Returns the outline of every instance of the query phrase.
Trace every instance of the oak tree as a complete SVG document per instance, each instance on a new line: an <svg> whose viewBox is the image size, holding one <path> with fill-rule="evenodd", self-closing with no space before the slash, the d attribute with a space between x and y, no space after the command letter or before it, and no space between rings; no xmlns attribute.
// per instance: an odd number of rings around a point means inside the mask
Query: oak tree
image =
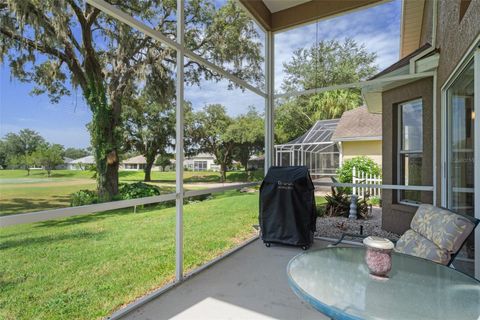
<svg viewBox="0 0 480 320"><path fill-rule="evenodd" d="M300 91L342 84L352 83L367 79L375 73L377 69L375 64L376 54L368 52L364 46L359 44L355 40L347 38L343 41L333 40L320 41L312 46L295 50L291 59L283 64L285 78L282 84L282 91ZM275 117L275 132L277 142L284 143L304 134L318 120L338 118L346 111L361 105L363 101L360 89L341 89L284 99L276 110Z"/></svg>
<svg viewBox="0 0 480 320"><path fill-rule="evenodd" d="M165 78L175 67L175 51L167 47L111 17L81 0L5 0L0 5L0 63L7 62L14 78L35 84L32 94L47 94L53 103L58 103L62 97L78 89L92 112L92 119L88 126L96 164L98 190L100 199L106 201L118 193L118 175L122 138L122 111L124 99L129 97L147 83L151 83L153 87L163 88ZM186 3L185 14L186 35L185 40L188 48L243 79L258 83L262 82L261 67L262 59L257 30L249 16L240 9L234 0L229 0L224 6L217 10L212 0L191 0ZM109 2L140 21L174 39L176 32L176 1L109 0ZM186 83L197 84L203 79L221 80L221 76L192 60L187 60L185 67Z"/></svg>

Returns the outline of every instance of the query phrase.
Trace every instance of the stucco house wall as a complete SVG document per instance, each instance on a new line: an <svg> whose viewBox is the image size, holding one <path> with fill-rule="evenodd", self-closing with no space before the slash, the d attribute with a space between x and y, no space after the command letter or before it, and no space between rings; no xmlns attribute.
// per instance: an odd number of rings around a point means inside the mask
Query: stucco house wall
<svg viewBox="0 0 480 320"><path fill-rule="evenodd" d="M437 47L440 48L440 56L439 65L437 71L437 85L436 92L438 104L435 113L437 124L441 123L442 106L440 102L442 97L442 88L457 66L468 52L469 49L480 36L480 1L473 0L468 7L462 19L460 21L460 1L440 1L438 12L437 37ZM441 205L441 183L442 179L441 164L442 147L441 134L441 130L438 130L438 134L435 138L435 143L439 146L437 150L437 183L437 205Z"/></svg>
<svg viewBox="0 0 480 320"><path fill-rule="evenodd" d="M421 98L423 103L423 155L422 178L423 185L433 185L433 170L432 166L433 154L432 140L433 130L433 94L433 79L427 78L384 92L383 96L382 112L383 142L382 148L383 160L382 172L384 184L401 184L397 175L398 161L398 105L407 101ZM382 227L386 230L401 234L405 232L409 227L412 218L417 208L416 206L400 204L397 198L397 191L387 190L382 191L382 204L383 208ZM422 202L431 203L433 196L431 192L423 192L421 198Z"/></svg>
<svg viewBox="0 0 480 320"><path fill-rule="evenodd" d="M441 127L442 113L445 107L442 103L442 88L473 44L479 39L480 31L480 1L472 1L461 19L460 10L461 1L439 1L436 31L436 47L440 53L440 57L437 71L437 85L434 89L432 78L423 79L382 93L382 99L383 155L383 184L399 184L397 175L398 159L397 149L398 113L398 104L410 100L421 98L424 106L423 121L423 156L422 185L433 185L433 145L436 144L436 163L435 167L437 199L435 205L440 206L442 202L442 180L441 161L444 148L441 138L443 128ZM383 215L382 228L401 234L408 229L412 218L417 208L415 206L399 204L397 200L397 191L384 190L382 194ZM422 31L420 46L427 42L432 42L432 9L433 1L427 1ZM433 192L422 192L422 202L433 203ZM435 137L433 131L433 120L434 116L437 124L437 132ZM433 104L434 94L437 100L435 111Z"/></svg>
<svg viewBox="0 0 480 320"><path fill-rule="evenodd" d="M342 161L350 159L357 156L366 156L370 158L374 161L380 166L382 166L382 140L373 140L371 141L343 141L341 145Z"/></svg>

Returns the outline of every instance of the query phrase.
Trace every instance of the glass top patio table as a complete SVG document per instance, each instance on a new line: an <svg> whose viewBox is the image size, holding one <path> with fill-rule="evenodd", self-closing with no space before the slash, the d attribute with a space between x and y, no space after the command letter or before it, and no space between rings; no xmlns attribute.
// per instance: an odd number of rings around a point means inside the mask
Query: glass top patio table
<svg viewBox="0 0 480 320"><path fill-rule="evenodd" d="M333 319L473 319L480 320L480 282L454 269L422 259L407 255L392 253L392 268L388 279L377 279L371 276L364 260L365 248L354 248L336 247L307 252L298 255L289 262L287 269L289 284L296 294L319 311Z"/></svg>

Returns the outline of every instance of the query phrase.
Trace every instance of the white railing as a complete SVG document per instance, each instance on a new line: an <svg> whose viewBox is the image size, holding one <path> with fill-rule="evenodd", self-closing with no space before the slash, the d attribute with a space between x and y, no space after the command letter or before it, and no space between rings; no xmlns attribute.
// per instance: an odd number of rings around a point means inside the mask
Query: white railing
<svg viewBox="0 0 480 320"><path fill-rule="evenodd" d="M329 187L339 187L343 188L347 187L352 188L356 187L361 188L359 187L366 188L374 188L384 190L402 190L415 191L419 191L434 192L434 186L427 186L407 185L373 184L361 184L345 183L323 182L315 181L312 183L316 186Z"/></svg>
<svg viewBox="0 0 480 320"><path fill-rule="evenodd" d="M379 176L377 176L360 171L357 172L356 168L353 166L352 173L352 184L382 185L382 178ZM353 187L352 193L360 197L364 197L368 194L371 197L381 197L381 189L373 187Z"/></svg>
<svg viewBox="0 0 480 320"><path fill-rule="evenodd" d="M48 210L36 212L15 214L0 217L0 228L19 224L32 223L79 215L86 215L111 210L132 207L145 204L160 203L173 200L178 196L175 192L158 196L148 197L136 199L110 202L83 206ZM343 183L323 182L315 181L314 186L335 187L345 187L383 190L403 190L426 191L433 192L433 186L415 186L395 185L373 184ZM253 182L249 183L242 183L226 185L221 187L212 188L197 190L191 190L183 192L183 197L189 197L237 189L244 187L256 186L260 182Z"/></svg>
<svg viewBox="0 0 480 320"><path fill-rule="evenodd" d="M141 205L160 203L175 200L179 195L175 193L168 193L170 194L126 200L115 201L103 203L82 206L53 209L42 211L14 214L0 217L0 228L14 225L39 222L74 216L92 214L105 211L133 207ZM248 183L233 183L219 187L196 190L183 191L183 198L191 197L208 194L221 192L249 187L257 186L260 182L252 182Z"/></svg>

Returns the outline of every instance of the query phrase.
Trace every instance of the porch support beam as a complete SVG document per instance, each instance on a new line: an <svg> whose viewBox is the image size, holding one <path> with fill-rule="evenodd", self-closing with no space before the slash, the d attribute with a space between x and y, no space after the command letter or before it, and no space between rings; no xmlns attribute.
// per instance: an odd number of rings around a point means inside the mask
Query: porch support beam
<svg viewBox="0 0 480 320"><path fill-rule="evenodd" d="M272 13L262 0L237 0L246 9L265 30L277 32L315 21L321 19L326 19L348 13L358 10L363 9L386 2L387 0L357 0L353 1L323 0L309 1Z"/></svg>
<svg viewBox="0 0 480 320"><path fill-rule="evenodd" d="M309 1L287 9L272 13L271 16L271 29L274 31L282 31L318 20L331 18L361 9L364 9L387 1L384 0L362 0L348 1L328 0L316 1Z"/></svg>
<svg viewBox="0 0 480 320"><path fill-rule="evenodd" d="M274 36L272 32L268 31L266 33L265 56L266 88L267 92L265 100L265 148L265 174L267 173L269 168L273 165L274 137Z"/></svg>
<svg viewBox="0 0 480 320"><path fill-rule="evenodd" d="M475 94L474 99L475 116L474 127L475 136L479 138L480 128L480 58L480 43L474 55L474 83L475 87L474 90ZM474 213L476 218L480 220L480 143L478 138L475 138L474 155L475 162L474 167L475 176L474 181L475 190L474 193ZM475 231L475 269L475 278L480 279L480 227L477 227Z"/></svg>
<svg viewBox="0 0 480 320"><path fill-rule="evenodd" d="M176 155L176 242L176 267L175 278L177 282L183 280L183 207L184 193L183 176L184 148L183 146L184 138L184 54L183 50L184 46L184 0L177 0L177 37L178 48L176 52L176 58L177 62L176 67L176 137L175 141Z"/></svg>
<svg viewBox="0 0 480 320"><path fill-rule="evenodd" d="M300 91L293 91L287 92L280 94L275 95L275 98L285 98L313 94L329 91L342 89L359 88L369 86L380 85L391 82L406 80L412 80L424 78L429 77L433 77L434 72L422 72L424 73L411 74L396 76L375 79L357 82L346 84L334 85L326 87L316 88Z"/></svg>

